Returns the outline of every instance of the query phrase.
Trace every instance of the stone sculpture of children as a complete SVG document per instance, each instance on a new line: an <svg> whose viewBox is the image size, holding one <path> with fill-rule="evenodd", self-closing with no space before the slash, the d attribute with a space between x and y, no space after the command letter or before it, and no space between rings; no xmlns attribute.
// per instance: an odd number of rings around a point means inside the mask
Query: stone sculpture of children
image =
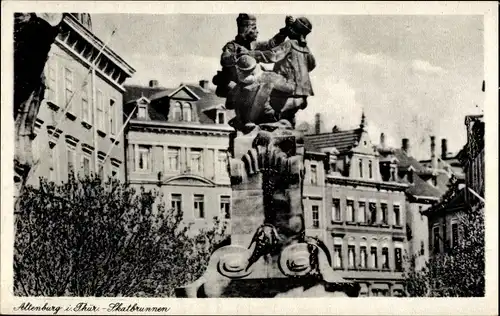
<svg viewBox="0 0 500 316"><path fill-rule="evenodd" d="M295 123L295 114L300 109L305 109L307 106L307 97L314 95L309 74L316 66L315 58L307 45L306 36L312 31L312 24L306 17L299 17L292 22L288 27L288 40L274 48L267 51L251 51L246 53L264 63L274 63L273 72L283 76L287 82L293 83L295 88L292 95L276 90L272 92L270 102L275 111L278 115L278 120L287 119L294 127Z"/></svg>

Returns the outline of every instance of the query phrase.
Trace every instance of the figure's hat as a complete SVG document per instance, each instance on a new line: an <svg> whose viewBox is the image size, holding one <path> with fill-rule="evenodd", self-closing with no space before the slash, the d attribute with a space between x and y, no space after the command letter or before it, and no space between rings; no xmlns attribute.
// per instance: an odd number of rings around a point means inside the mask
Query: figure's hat
<svg viewBox="0 0 500 316"><path fill-rule="evenodd" d="M295 19L294 23L291 26L292 31L300 35L306 36L307 35L312 31L312 25L310 21L305 17L300 17L296 19Z"/></svg>
<svg viewBox="0 0 500 316"><path fill-rule="evenodd" d="M253 15L245 13L240 13L237 18L236 20L237 22L237 26L240 27L247 26L256 22L256 17Z"/></svg>
<svg viewBox="0 0 500 316"><path fill-rule="evenodd" d="M236 66L238 70L243 71L247 71L245 72L251 71L256 67L257 63L256 59L248 55L242 55L236 62Z"/></svg>

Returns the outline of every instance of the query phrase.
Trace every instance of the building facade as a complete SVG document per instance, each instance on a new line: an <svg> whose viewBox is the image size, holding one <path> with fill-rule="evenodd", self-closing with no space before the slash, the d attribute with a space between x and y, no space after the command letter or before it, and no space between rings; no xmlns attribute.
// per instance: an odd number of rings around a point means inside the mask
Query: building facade
<svg viewBox="0 0 500 316"><path fill-rule="evenodd" d="M403 256L406 250L406 202L405 191L408 185L398 182L397 165L381 158L376 147L372 143L366 130L364 114L359 128L351 130L336 130L329 133L305 135L306 163L306 171L304 191L304 202L307 233L318 235L330 249L333 268L344 278L358 282L361 286L361 296L402 296ZM315 131L322 130L316 126Z"/></svg>
<svg viewBox="0 0 500 316"><path fill-rule="evenodd" d="M89 14L71 14L65 16L61 25L61 31L51 48L44 72L46 83L45 95L36 121L33 145L34 151L34 165L28 183L36 184L41 176L57 183L67 181L70 173L83 176L98 173L102 177L113 176L121 179L125 179L125 168L124 137L120 132L123 126L122 105L124 88L123 84L126 79L132 76L135 70L92 33Z"/></svg>
<svg viewBox="0 0 500 316"><path fill-rule="evenodd" d="M126 131L127 155L127 182L138 187L142 186L147 190L157 189L161 192L168 207L182 211L185 221L193 224L193 229L199 229L212 225L214 217L224 220L231 220L231 191L230 180L227 168L229 140L229 135L234 129L227 124L235 112L224 109L224 100L217 97L208 87L208 82L202 80L199 85L182 84L174 89L161 88L153 79L147 87L135 86L128 87L124 107L126 115L131 117Z"/></svg>
<svg viewBox="0 0 500 316"><path fill-rule="evenodd" d="M465 117L465 122L467 133L467 143L459 153L456 158L460 161L465 177L465 181L461 181L453 176L448 190L434 206L426 210L425 214L428 218L429 242L431 244L432 254L439 254L445 252L459 242L462 237L460 234L460 224L459 215L476 208L483 209L485 181L484 172L484 120L483 115L471 115Z"/></svg>

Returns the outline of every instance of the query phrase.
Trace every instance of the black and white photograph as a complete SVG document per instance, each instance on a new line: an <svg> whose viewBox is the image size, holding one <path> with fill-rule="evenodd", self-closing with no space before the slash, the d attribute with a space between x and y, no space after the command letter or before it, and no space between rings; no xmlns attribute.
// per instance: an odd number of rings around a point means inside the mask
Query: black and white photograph
<svg viewBox="0 0 500 316"><path fill-rule="evenodd" d="M496 2L352 2L341 3L315 2L185 2L166 1L138 2L38 2L18 4L2 2L2 43L2 69L2 313L84 314L283 313L349 313L404 313L411 302L412 313L488 314L497 303L497 252L497 211L498 45L498 10ZM480 298L473 309L466 300L433 305L428 298ZM296 298L323 299L319 310ZM241 305L225 298L248 299Z"/></svg>

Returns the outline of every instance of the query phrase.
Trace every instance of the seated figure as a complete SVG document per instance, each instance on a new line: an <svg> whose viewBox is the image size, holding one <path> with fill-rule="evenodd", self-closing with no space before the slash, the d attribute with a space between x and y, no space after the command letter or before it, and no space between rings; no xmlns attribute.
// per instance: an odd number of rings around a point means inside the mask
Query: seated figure
<svg viewBox="0 0 500 316"><path fill-rule="evenodd" d="M275 109L270 105L270 94L274 90L287 95L291 95L294 90L294 85L286 81L284 77L273 72L264 71L254 58L248 55L243 55L237 61L236 66L238 82L234 88L228 93L226 101L226 108L235 110L236 116L229 124L236 129L245 132L249 132L256 125L264 123L273 123L278 121L276 117Z"/></svg>

